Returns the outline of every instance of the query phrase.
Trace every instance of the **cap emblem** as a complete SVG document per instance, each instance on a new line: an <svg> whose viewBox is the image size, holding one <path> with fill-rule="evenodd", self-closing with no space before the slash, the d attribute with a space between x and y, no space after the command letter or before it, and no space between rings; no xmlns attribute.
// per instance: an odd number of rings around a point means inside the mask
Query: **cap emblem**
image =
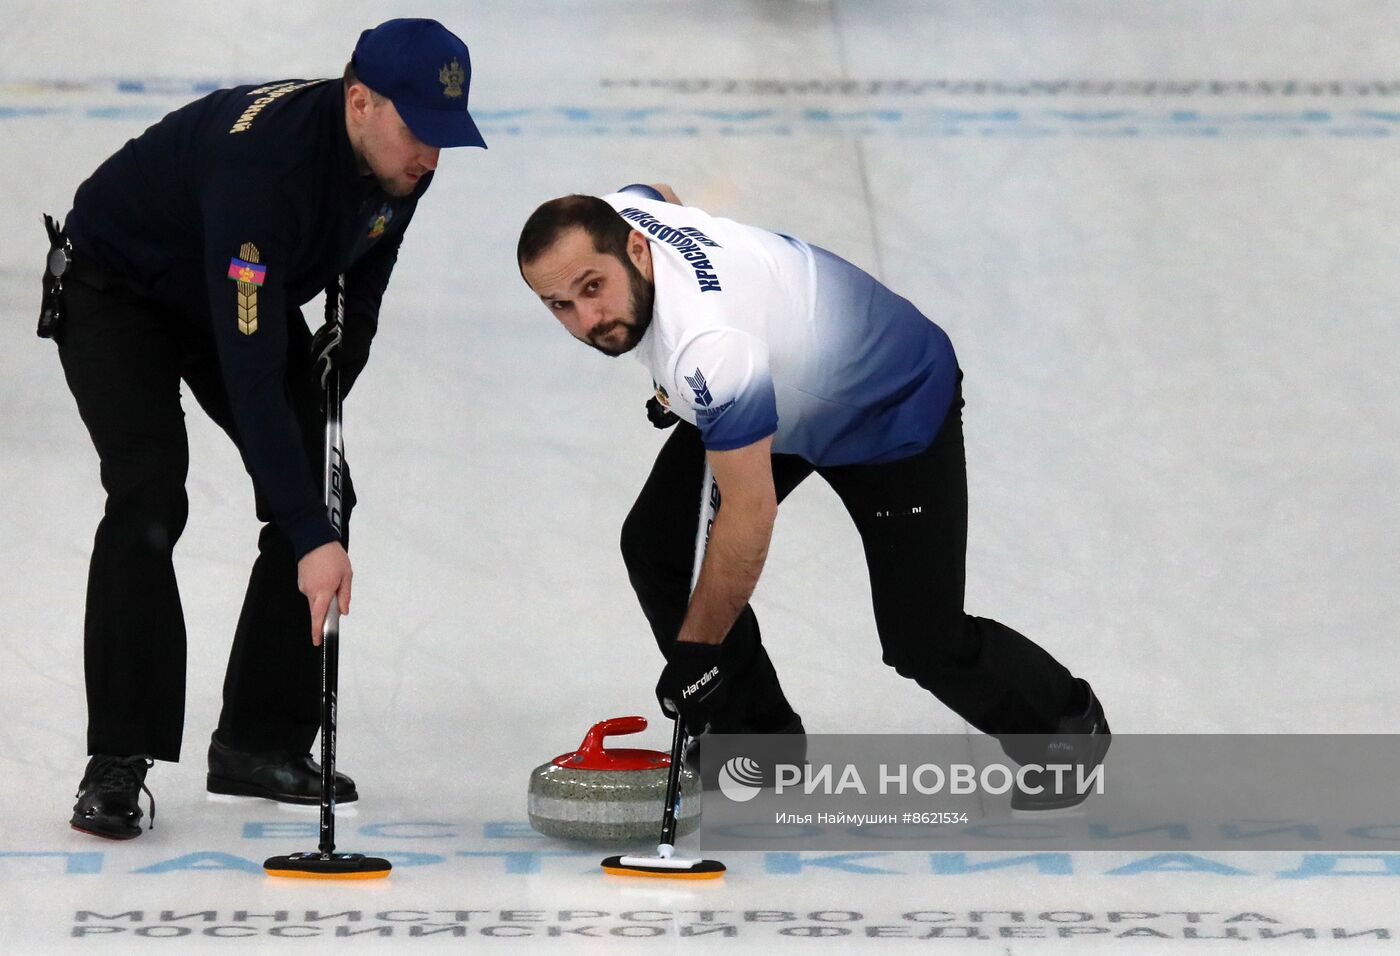
<svg viewBox="0 0 1400 956"><path fill-rule="evenodd" d="M463 95L462 85L466 80L466 74L455 57L449 65L442 67L437 77L444 87L444 95L449 98L457 98Z"/></svg>

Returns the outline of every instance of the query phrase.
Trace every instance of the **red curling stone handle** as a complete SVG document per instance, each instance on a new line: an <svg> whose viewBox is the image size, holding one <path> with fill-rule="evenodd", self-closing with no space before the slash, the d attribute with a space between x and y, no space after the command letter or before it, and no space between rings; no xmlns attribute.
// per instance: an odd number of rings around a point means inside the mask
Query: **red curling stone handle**
<svg viewBox="0 0 1400 956"><path fill-rule="evenodd" d="M586 755L601 754L604 749L604 739L609 736L618 736L639 733L647 728L648 722L644 716L626 716L606 719L593 725L587 733L577 752Z"/></svg>
<svg viewBox="0 0 1400 956"><path fill-rule="evenodd" d="M615 717L599 722L591 727L577 751L557 757L551 762L557 766L575 770L622 771L652 770L669 766L669 755L658 751L626 748L606 748L603 743L606 737L638 733L648 726L646 718L639 716Z"/></svg>

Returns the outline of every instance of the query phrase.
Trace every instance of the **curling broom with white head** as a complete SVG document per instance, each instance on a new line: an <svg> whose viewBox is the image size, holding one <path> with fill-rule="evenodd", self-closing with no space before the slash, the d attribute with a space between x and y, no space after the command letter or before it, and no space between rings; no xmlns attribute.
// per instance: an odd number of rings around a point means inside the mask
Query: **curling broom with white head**
<svg viewBox="0 0 1400 956"><path fill-rule="evenodd" d="M687 737L682 719L677 713L670 755L670 764L660 837L656 856L650 857L625 855L608 857L600 863L604 871L613 875L694 879L712 879L721 877L726 869L723 863L713 860L678 857L674 855L678 812L681 794L680 777L683 752ZM703 561L710 531L719 502L719 490L708 463L704 469L701 486L701 497L691 589L693 595Z"/></svg>

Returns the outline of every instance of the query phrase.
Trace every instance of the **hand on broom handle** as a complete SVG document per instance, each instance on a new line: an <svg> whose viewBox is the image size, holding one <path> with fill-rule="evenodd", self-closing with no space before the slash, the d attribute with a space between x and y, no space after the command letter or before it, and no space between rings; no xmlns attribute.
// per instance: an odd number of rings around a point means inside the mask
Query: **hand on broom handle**
<svg viewBox="0 0 1400 956"><path fill-rule="evenodd" d="M298 562L298 588L308 599L311 616L311 638L313 645L320 646L324 634L330 627L338 627L339 615L349 612L352 586L353 570L347 554L339 541L331 541L313 550Z"/></svg>

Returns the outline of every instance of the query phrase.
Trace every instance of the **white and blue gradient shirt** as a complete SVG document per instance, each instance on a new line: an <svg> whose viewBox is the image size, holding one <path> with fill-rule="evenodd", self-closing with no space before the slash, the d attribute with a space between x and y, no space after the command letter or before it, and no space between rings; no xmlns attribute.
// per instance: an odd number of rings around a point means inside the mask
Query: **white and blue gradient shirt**
<svg viewBox="0 0 1400 956"><path fill-rule="evenodd" d="M819 466L887 462L912 455L930 444L946 416L956 390L957 362L947 335L909 303L842 258L801 241L666 202L651 187L631 186L603 198L650 241L655 289L653 322L633 352L649 370L659 393L680 418L698 427L707 450L734 450L773 435L773 452L797 455Z"/></svg>

